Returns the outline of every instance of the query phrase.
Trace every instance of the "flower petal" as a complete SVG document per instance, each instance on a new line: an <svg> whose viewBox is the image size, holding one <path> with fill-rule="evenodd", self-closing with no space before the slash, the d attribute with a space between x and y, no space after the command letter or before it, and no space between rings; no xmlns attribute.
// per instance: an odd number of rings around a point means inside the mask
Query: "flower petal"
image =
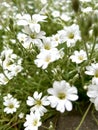
<svg viewBox="0 0 98 130"><path fill-rule="evenodd" d="M72 103L70 101L66 100L65 105L67 111L71 111L72 109Z"/></svg>

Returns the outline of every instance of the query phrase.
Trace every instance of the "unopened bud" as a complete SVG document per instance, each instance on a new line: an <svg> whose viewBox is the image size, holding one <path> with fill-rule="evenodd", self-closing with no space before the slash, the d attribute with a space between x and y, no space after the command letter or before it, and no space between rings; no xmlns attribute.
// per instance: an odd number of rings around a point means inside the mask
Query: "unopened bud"
<svg viewBox="0 0 98 130"><path fill-rule="evenodd" d="M78 13L79 7L79 0L72 0L72 7L76 13L77 11Z"/></svg>
<svg viewBox="0 0 98 130"><path fill-rule="evenodd" d="M88 88L88 86L86 85L83 87L86 91Z"/></svg>
<svg viewBox="0 0 98 130"><path fill-rule="evenodd" d="M93 28L93 33L96 38L98 35L98 25L96 23Z"/></svg>

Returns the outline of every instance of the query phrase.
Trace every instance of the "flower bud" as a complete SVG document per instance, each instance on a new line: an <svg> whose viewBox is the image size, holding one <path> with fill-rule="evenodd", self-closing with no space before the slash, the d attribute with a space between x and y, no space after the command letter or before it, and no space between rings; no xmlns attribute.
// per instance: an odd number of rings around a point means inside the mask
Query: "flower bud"
<svg viewBox="0 0 98 130"><path fill-rule="evenodd" d="M93 33L96 38L98 35L98 25L96 23L93 28Z"/></svg>
<svg viewBox="0 0 98 130"><path fill-rule="evenodd" d="M72 7L75 12L78 12L79 8L79 0L72 0Z"/></svg>

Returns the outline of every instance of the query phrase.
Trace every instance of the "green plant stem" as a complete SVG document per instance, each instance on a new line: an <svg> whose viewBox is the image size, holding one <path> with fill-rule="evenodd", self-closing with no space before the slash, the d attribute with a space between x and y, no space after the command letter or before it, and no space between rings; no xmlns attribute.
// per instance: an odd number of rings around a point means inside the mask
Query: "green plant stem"
<svg viewBox="0 0 98 130"><path fill-rule="evenodd" d="M85 49L87 57L89 60L88 49L86 45L85 41L84 39L84 43L83 41Z"/></svg>
<svg viewBox="0 0 98 130"><path fill-rule="evenodd" d="M50 129L48 128L47 127L42 125L41 127L48 130Z"/></svg>
<svg viewBox="0 0 98 130"><path fill-rule="evenodd" d="M80 67L79 68L78 64L76 64L76 69L77 67L78 74L81 80L82 86L84 86L84 81Z"/></svg>
<svg viewBox="0 0 98 130"><path fill-rule="evenodd" d="M90 57L91 60L92 56L92 55L94 51L96 43L96 38L95 36L94 41L91 52Z"/></svg>
<svg viewBox="0 0 98 130"><path fill-rule="evenodd" d="M92 116L97 125L98 125L98 118L97 120L94 114L94 108L92 111Z"/></svg>
<svg viewBox="0 0 98 130"><path fill-rule="evenodd" d="M84 121L89 111L92 104L91 102L88 107L81 120L78 126L75 130L79 130L79 129Z"/></svg>

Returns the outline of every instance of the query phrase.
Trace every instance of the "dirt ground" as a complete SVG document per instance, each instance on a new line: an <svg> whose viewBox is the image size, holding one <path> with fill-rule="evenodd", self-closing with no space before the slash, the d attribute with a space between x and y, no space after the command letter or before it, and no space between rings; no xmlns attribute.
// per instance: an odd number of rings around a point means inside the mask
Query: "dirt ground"
<svg viewBox="0 0 98 130"><path fill-rule="evenodd" d="M60 114L60 115L56 117L56 116L50 119L43 125L48 126L49 126L49 122L51 121L53 122L55 126L55 130L76 130L76 128L79 124L82 118L82 116L80 112L76 111L71 111L73 112L70 112L66 114L64 113L65 114ZM90 110L87 115L83 123L79 129L77 130L98 130L98 125L95 120L92 114L92 110ZM98 122L98 112L94 111L94 114ZM41 128L38 130L46 130L48 129ZM84 114L84 111L83 112Z"/></svg>
<svg viewBox="0 0 98 130"><path fill-rule="evenodd" d="M75 130L77 126L78 126L80 122L82 117L79 113L75 112L73 112L69 113L69 114L65 116L66 115L61 115L58 120L56 128L56 130ZM84 121L79 130L98 130L98 126L93 117L91 113L91 111L90 111ZM96 118L98 119L98 112Z"/></svg>

